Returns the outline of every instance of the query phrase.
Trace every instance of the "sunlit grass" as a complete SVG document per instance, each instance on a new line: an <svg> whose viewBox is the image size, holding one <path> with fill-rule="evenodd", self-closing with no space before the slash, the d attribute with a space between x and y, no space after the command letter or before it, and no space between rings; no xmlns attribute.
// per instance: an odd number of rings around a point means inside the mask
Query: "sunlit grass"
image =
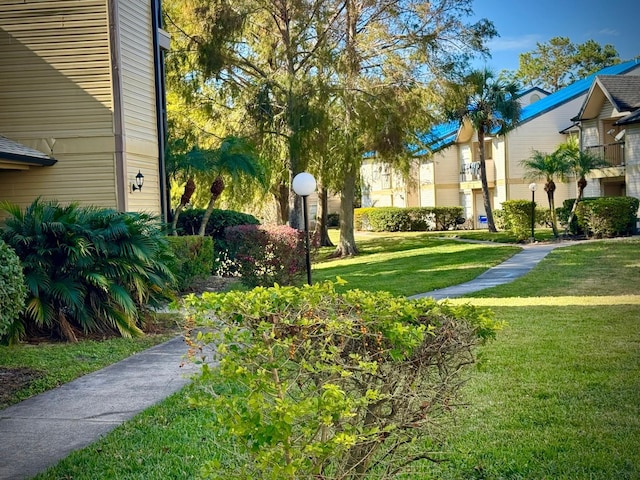
<svg viewBox="0 0 640 480"><path fill-rule="evenodd" d="M500 479L640 479L640 286L639 239L587 243L553 251L530 273L512 283L479 292L451 302L468 302L489 307L504 325L496 339L479 349L477 365L465 386L463 404L456 407L456 421L446 428L447 440L438 447L443 464L419 463L403 479L477 480ZM185 389L159 405L135 418L96 444L74 454L38 479L73 478L77 480L100 478L156 479L165 478L197 478L201 462L218 458L231 446L210 423L210 412L188 408ZM368 286L382 290L395 283L411 286L407 276L419 269L417 260L404 265L405 253L385 258L374 242L367 258L345 260L341 267L328 264L313 272L317 278L327 270L333 275L358 278L350 269L359 267L362 283L367 281L366 271L372 273ZM465 269L478 260L454 261L468 250L479 256L488 252L471 245L447 256L448 242L430 244L422 235L384 236L388 245L411 244L435 277L448 269ZM426 246L444 250L430 257ZM436 263L441 256L454 264Z"/></svg>

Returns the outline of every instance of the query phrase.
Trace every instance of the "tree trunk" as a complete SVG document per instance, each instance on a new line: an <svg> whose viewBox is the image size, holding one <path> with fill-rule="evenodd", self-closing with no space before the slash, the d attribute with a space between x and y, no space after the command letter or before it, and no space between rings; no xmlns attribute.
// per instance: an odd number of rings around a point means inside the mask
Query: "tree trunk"
<svg viewBox="0 0 640 480"><path fill-rule="evenodd" d="M581 200L584 194L584 190L586 189L587 183L586 179L583 174L580 178L577 183L577 196L573 203L571 211L566 225L564 234L566 236L570 227L576 212L579 201Z"/></svg>
<svg viewBox="0 0 640 480"><path fill-rule="evenodd" d="M277 219L278 224L283 225L288 222L289 210L289 189L287 185L280 183L276 188L273 194L275 201L276 201Z"/></svg>
<svg viewBox="0 0 640 480"><path fill-rule="evenodd" d="M315 234L319 241L319 245L330 247L334 246L329 237L328 230L328 192L327 188L320 184L318 188L318 203L316 221Z"/></svg>
<svg viewBox="0 0 640 480"><path fill-rule="evenodd" d="M184 191L179 204L174 213L171 225L171 230L173 235L177 237L177 225L179 216L181 212L184 208L190 201L194 192L196 187L193 178L189 178L185 186Z"/></svg>
<svg viewBox="0 0 640 480"><path fill-rule="evenodd" d="M59 311L58 316L58 325L62 336L66 341L74 343L78 342L77 338L70 323L68 321L63 313Z"/></svg>
<svg viewBox="0 0 640 480"><path fill-rule="evenodd" d="M557 225L555 208L554 195L556 188L555 182L551 178L545 185L544 189L547 194L550 211L551 220L554 237L558 238L559 236Z"/></svg>
<svg viewBox="0 0 640 480"><path fill-rule="evenodd" d="M213 211L215 203L222 193L225 187L224 182L221 176L217 176L212 185L210 189L211 197L202 219L198 234L198 236L204 236L209 219Z"/></svg>
<svg viewBox="0 0 640 480"><path fill-rule="evenodd" d="M338 246L332 255L334 257L341 257L357 255L358 251L355 241L354 230L354 197L356 189L356 181L357 177L356 172L357 164L351 160L351 165L345 177L340 198L341 202L340 221L340 238Z"/></svg>
<svg viewBox="0 0 640 480"><path fill-rule="evenodd" d="M478 138L480 158L480 173L483 196L483 201L487 220L488 230L491 232L497 232L492 212L491 201L487 177L485 157L484 140L485 135L482 127L480 127L477 134Z"/></svg>

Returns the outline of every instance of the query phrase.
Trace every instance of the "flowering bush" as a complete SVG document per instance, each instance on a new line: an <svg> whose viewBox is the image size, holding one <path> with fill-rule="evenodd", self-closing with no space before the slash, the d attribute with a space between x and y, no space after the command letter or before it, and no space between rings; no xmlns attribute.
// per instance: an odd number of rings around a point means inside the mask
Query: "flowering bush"
<svg viewBox="0 0 640 480"><path fill-rule="evenodd" d="M286 285L294 284L305 270L305 253L304 232L285 226L274 226L242 225L225 229L225 241L228 247L229 258L236 264L242 283L250 287L261 286L271 286L275 284Z"/></svg>

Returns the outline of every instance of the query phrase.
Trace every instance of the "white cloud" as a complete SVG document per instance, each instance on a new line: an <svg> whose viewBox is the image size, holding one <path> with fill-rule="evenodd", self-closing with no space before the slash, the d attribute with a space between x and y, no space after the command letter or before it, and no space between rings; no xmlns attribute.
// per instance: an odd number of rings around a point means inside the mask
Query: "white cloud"
<svg viewBox="0 0 640 480"><path fill-rule="evenodd" d="M620 32L619 31L614 29L606 28L607 29L602 29L597 32L597 33L601 35L614 36L620 36Z"/></svg>
<svg viewBox="0 0 640 480"><path fill-rule="evenodd" d="M536 34L530 34L519 37L502 37L494 39L488 42L489 51L526 51L536 47L536 43L540 41L541 36Z"/></svg>

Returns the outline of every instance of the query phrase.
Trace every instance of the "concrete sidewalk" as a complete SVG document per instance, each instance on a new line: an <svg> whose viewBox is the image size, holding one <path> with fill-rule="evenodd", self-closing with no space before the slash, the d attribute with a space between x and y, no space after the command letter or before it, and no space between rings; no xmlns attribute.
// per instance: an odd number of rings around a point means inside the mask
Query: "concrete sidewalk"
<svg viewBox="0 0 640 480"><path fill-rule="evenodd" d="M564 242L551 243L529 244L524 246L522 251L516 254L504 262L496 266L491 268L471 281L461 284L429 292L414 295L408 298L414 298L431 297L438 300L446 298L453 298L458 297L481 290L510 282L519 277L523 276L539 263L549 252L556 248L569 246L577 243L573 241L562 241Z"/></svg>
<svg viewBox="0 0 640 480"><path fill-rule="evenodd" d="M61 460L74 450L82 448L90 444L136 414L167 397L189 382L188 375L197 371L192 364L180 367L188 348L182 338L175 338L96 372L86 375L60 387L30 398L0 411L0 480L14 480L30 478Z"/></svg>
<svg viewBox="0 0 640 480"><path fill-rule="evenodd" d="M196 371L196 367L191 364L181 367L187 347L182 338L176 338L96 372L84 376L60 387L36 396L0 411L0 480L16 480L29 478L55 464L74 450L87 446L139 412L162 400L188 383L188 376ZM508 282L526 273L531 269L554 248L572 245L574 241L560 243L526 245L522 251L503 263L489 270L470 282L436 291L415 295L411 298L430 296L439 299L458 296Z"/></svg>

